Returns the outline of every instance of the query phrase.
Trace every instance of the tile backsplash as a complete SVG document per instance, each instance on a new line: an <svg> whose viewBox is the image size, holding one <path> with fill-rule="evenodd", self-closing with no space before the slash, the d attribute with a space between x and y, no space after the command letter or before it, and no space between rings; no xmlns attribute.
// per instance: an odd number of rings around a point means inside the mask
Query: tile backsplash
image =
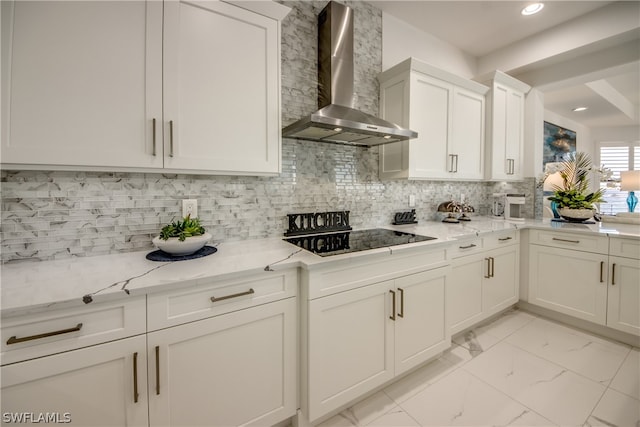
<svg viewBox="0 0 640 427"><path fill-rule="evenodd" d="M380 181L378 177L378 148L355 147L285 139L283 143L282 173L276 177L214 176L166 174L41 171L1 171L2 215L0 229L2 241L2 262L22 260L44 260L152 249L151 240L165 224L180 216L182 198L198 199L198 214L214 242L280 236L285 232L287 213L335 210L351 210L351 224L356 228L383 226L390 223L395 212L408 210L408 195L415 195L418 221L435 220L438 203L464 194L479 214L489 214L491 194L508 187L528 195L525 216L534 217L535 184L532 179L513 184L479 182L423 181ZM316 109L316 16L326 2L281 1L293 9L282 25L282 82L283 126ZM347 2L355 11L355 81L357 107L372 114L378 114L378 88L376 74L381 71L381 12L366 2Z"/></svg>

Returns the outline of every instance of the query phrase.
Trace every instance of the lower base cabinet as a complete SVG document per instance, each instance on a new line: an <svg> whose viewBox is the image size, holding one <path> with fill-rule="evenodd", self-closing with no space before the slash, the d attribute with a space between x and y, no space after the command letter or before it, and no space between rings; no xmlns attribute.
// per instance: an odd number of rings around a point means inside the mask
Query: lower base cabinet
<svg viewBox="0 0 640 427"><path fill-rule="evenodd" d="M308 417L311 422L363 395L411 368L435 356L450 347L450 335L445 321L444 304L448 266L409 275L392 280L381 282L309 301L308 307Z"/></svg>
<svg viewBox="0 0 640 427"><path fill-rule="evenodd" d="M621 331L640 336L640 262L638 259L609 256L609 277L607 315L607 326L617 329Z"/></svg>
<svg viewBox="0 0 640 427"><path fill-rule="evenodd" d="M460 332L518 302L519 292L518 271L519 255L518 244L490 250L458 258L453 261L447 296L447 305L451 335Z"/></svg>
<svg viewBox="0 0 640 427"><path fill-rule="evenodd" d="M148 334L149 417L151 426L270 426L294 415L297 409L296 388L297 357L296 344L297 329L295 320L297 313L296 297L282 300L215 317L157 331Z"/></svg>
<svg viewBox="0 0 640 427"><path fill-rule="evenodd" d="M36 425L61 423L74 426L148 426L146 360L146 337L142 335L8 365L1 367L2 385L2 424Z"/></svg>

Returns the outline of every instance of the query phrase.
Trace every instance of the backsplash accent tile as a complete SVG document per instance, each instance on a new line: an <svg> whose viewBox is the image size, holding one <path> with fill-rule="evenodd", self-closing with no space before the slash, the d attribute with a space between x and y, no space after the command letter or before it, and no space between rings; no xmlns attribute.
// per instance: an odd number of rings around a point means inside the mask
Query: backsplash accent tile
<svg viewBox="0 0 640 427"><path fill-rule="evenodd" d="M378 177L378 147L367 148L285 139L283 143L282 174L276 177L213 176L165 174L41 171L2 171L0 175L2 210L0 227L2 262L25 260L47 260L153 249L151 242L163 225L181 216L181 199L197 198L199 218L215 242L281 236L287 228L286 215L290 213L341 210L351 210L351 223L354 229L389 225L395 212L407 209L408 195L415 194L417 218L420 222L435 219L438 203L464 194L479 214L489 214L490 195L507 187L527 195L526 216L533 217L534 179L512 184L473 182L404 181L380 181ZM316 73L316 18L326 1L281 1L293 9L282 25L282 78L283 126L313 111L317 108ZM355 79L358 109L378 115L378 84L376 78L381 66L381 12L365 2L347 1L355 10Z"/></svg>

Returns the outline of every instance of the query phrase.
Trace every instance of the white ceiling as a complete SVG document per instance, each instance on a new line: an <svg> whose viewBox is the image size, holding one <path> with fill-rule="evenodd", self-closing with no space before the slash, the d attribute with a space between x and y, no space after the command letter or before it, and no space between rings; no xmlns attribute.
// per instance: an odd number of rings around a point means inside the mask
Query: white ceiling
<svg viewBox="0 0 640 427"><path fill-rule="evenodd" d="M571 1L547 0L544 9L537 15L525 17L520 14L520 10L532 1L461 1L456 0L440 1L372 0L372 4L387 13L446 42L475 57L480 58L514 43L558 26L578 17L607 5L613 1L575 0ZM628 126L640 126L638 118L640 86L640 67L638 63L629 67L624 67L613 74L599 77L597 83L582 82L568 83L560 88L555 87L545 90L545 109L589 127ZM571 108L584 104L590 108L582 113L572 113ZM640 40L637 45L640 53Z"/></svg>

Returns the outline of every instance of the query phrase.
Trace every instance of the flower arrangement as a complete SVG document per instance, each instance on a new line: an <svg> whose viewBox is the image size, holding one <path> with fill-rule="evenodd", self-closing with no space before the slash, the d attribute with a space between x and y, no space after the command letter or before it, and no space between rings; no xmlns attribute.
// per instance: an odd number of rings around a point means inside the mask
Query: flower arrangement
<svg viewBox="0 0 640 427"><path fill-rule="evenodd" d="M562 178L562 185L553 185L554 194L548 199L556 203L558 208L581 209L594 209L594 204L605 202L603 196L605 192L602 188L590 193L588 175L593 172L599 173L601 176L607 174L606 168L597 169L592 166L592 161L589 155L583 152L576 152L575 154L571 154L567 160L561 162L558 169ZM550 173L549 171L543 180L547 178Z"/></svg>

